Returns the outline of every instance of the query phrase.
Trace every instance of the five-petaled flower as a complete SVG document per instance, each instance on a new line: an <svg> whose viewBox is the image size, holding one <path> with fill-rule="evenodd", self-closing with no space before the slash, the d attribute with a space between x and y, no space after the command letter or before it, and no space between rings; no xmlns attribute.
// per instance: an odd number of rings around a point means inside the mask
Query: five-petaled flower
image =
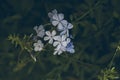
<svg viewBox="0 0 120 80"><path fill-rule="evenodd" d="M35 42L33 45L34 47L34 51L41 51L43 49L44 45L41 40L38 40L36 44Z"/></svg>
<svg viewBox="0 0 120 80"><path fill-rule="evenodd" d="M36 32L38 37L44 38L43 37L45 34L45 30L43 26L44 25L39 25L41 26L35 26L34 29Z"/></svg>
<svg viewBox="0 0 120 80"><path fill-rule="evenodd" d="M54 48L56 46L62 46L66 47L69 42L70 42L70 38L67 38L66 35L60 35L62 36L57 36L55 39L54 43L53 44Z"/></svg>
<svg viewBox="0 0 120 80"><path fill-rule="evenodd" d="M54 39L56 39L58 37L54 35L56 35L56 31L54 29L52 32L48 31L45 32L47 36L44 37L45 42L46 40L50 40L49 41L48 43L52 44Z"/></svg>
<svg viewBox="0 0 120 80"><path fill-rule="evenodd" d="M57 11L54 11L54 13L52 12L53 13L49 13L49 15L51 22L53 26L57 26L58 29L61 29L61 27L65 26L63 25L67 23L66 19L65 21L64 18L64 14L61 13L57 14Z"/></svg>
<svg viewBox="0 0 120 80"><path fill-rule="evenodd" d="M62 31L60 34L61 35L67 35L65 36L69 37L69 29L72 29L73 27L74 26L70 23L66 23L66 25L65 23L63 27L62 25L60 29L57 30Z"/></svg>
<svg viewBox="0 0 120 80"><path fill-rule="evenodd" d="M61 35L63 36L57 36L57 37L54 42L53 45L55 48L56 46L55 51L53 54L55 55L56 54L60 55L62 52L66 51L66 47L69 42L70 42L70 38L67 38L66 35Z"/></svg>

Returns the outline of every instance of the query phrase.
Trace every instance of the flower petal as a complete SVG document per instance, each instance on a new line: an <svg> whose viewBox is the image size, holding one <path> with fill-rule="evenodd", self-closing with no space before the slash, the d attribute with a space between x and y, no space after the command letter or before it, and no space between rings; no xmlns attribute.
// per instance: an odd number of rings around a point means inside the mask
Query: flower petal
<svg viewBox="0 0 120 80"><path fill-rule="evenodd" d="M72 29L73 27L73 26L70 22L68 25L68 29Z"/></svg>
<svg viewBox="0 0 120 80"><path fill-rule="evenodd" d="M34 43L33 46L37 46L37 43Z"/></svg>
<svg viewBox="0 0 120 80"><path fill-rule="evenodd" d="M53 43L53 45L54 47L58 45L60 43L56 41L56 42Z"/></svg>
<svg viewBox="0 0 120 80"><path fill-rule="evenodd" d="M49 12L48 15L49 18L52 18L54 14L57 14L57 10L55 9L53 10L51 11L53 12Z"/></svg>
<svg viewBox="0 0 120 80"><path fill-rule="evenodd" d="M45 34L45 31L42 31L38 33L37 36L41 37L42 39Z"/></svg>
<svg viewBox="0 0 120 80"><path fill-rule="evenodd" d="M39 47L35 47L34 50L34 51L38 52L36 51L39 51Z"/></svg>
<svg viewBox="0 0 120 80"><path fill-rule="evenodd" d="M53 54L54 55L56 55L58 51L55 50Z"/></svg>
<svg viewBox="0 0 120 80"><path fill-rule="evenodd" d="M52 23L53 26L56 26L59 22L55 20L53 20Z"/></svg>
<svg viewBox="0 0 120 80"><path fill-rule="evenodd" d="M69 38L67 38L67 44L70 43L71 39Z"/></svg>
<svg viewBox="0 0 120 80"><path fill-rule="evenodd" d="M51 44L53 43L53 39L51 38L48 43Z"/></svg>
<svg viewBox="0 0 120 80"><path fill-rule="evenodd" d="M65 41L66 37L67 39L66 35L62 35L62 41Z"/></svg>
<svg viewBox="0 0 120 80"><path fill-rule="evenodd" d="M36 25L33 29L37 32L38 27Z"/></svg>
<svg viewBox="0 0 120 80"><path fill-rule="evenodd" d="M54 14L52 18L55 20L59 21L58 15L56 14Z"/></svg>
<svg viewBox="0 0 120 80"><path fill-rule="evenodd" d="M52 11L53 14L57 14L57 10L55 9L53 10Z"/></svg>
<svg viewBox="0 0 120 80"><path fill-rule="evenodd" d="M66 27L67 27L68 22L66 20L62 20L61 22L65 28Z"/></svg>
<svg viewBox="0 0 120 80"><path fill-rule="evenodd" d="M67 52L74 53L75 53L75 50L73 49L68 49Z"/></svg>
<svg viewBox="0 0 120 80"><path fill-rule="evenodd" d="M50 11L48 14L49 19L50 17L51 19L53 15Z"/></svg>
<svg viewBox="0 0 120 80"><path fill-rule="evenodd" d="M61 43L63 44L62 45L65 47L67 46L67 42L65 41Z"/></svg>
<svg viewBox="0 0 120 80"><path fill-rule="evenodd" d="M46 31L46 35L49 36L51 35L50 31Z"/></svg>
<svg viewBox="0 0 120 80"><path fill-rule="evenodd" d="M50 39L50 38L46 36L45 38L44 36L44 39L45 41Z"/></svg>
<svg viewBox="0 0 120 80"><path fill-rule="evenodd" d="M58 53L58 55L62 54L62 53L61 49Z"/></svg>
<svg viewBox="0 0 120 80"><path fill-rule="evenodd" d="M52 36L55 36L56 35L56 31L54 29L52 32Z"/></svg>
<svg viewBox="0 0 120 80"><path fill-rule="evenodd" d="M59 15L58 13L58 17L60 21L64 19L64 14L60 13Z"/></svg>
<svg viewBox="0 0 120 80"><path fill-rule="evenodd" d="M73 49L71 49L70 53L75 53L75 50Z"/></svg>
<svg viewBox="0 0 120 80"><path fill-rule="evenodd" d="M40 25L38 28L38 30L43 30L43 28L44 30L43 25Z"/></svg>
<svg viewBox="0 0 120 80"><path fill-rule="evenodd" d="M66 30L65 30L61 32L60 35L62 35L66 34Z"/></svg>
<svg viewBox="0 0 120 80"><path fill-rule="evenodd" d="M56 40L60 40L60 36L54 36L53 39Z"/></svg>
<svg viewBox="0 0 120 80"><path fill-rule="evenodd" d="M57 27L58 31L60 31L64 30L64 27L62 23L59 23Z"/></svg>
<svg viewBox="0 0 120 80"><path fill-rule="evenodd" d="M55 50L60 50L61 48L61 44L58 44Z"/></svg>
<svg viewBox="0 0 120 80"><path fill-rule="evenodd" d="M41 44L42 43L41 40L38 40L38 43Z"/></svg>

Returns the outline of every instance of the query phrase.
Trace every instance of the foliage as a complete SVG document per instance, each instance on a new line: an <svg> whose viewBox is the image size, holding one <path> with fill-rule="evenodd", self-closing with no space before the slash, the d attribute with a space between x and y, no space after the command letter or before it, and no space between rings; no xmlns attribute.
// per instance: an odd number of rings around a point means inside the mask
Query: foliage
<svg viewBox="0 0 120 80"><path fill-rule="evenodd" d="M110 69L101 70L101 76L98 76L99 80L115 80L119 78L117 73L115 69L115 67L113 67Z"/></svg>
<svg viewBox="0 0 120 80"><path fill-rule="evenodd" d="M1 43L0 50L0 80L56 80L105 80L110 79L114 80L118 78L120 73L120 67L119 60L120 55L119 53L120 31L120 12L119 5L120 1L118 0L68 0L70 1L64 0L50 0L52 1L46 0L22 0L18 1L14 0L1 0L0 3L0 33L1 37L0 38L1 40L0 45ZM52 55L53 53L53 49L51 45L47 45L47 49L43 50L42 52L38 53L35 54L30 46L33 44L32 39L30 34L33 33L33 28L35 25L39 25L42 23L47 23L49 20L47 16L46 16L49 11L54 10L52 9L57 9L58 11L63 13L65 14L65 18L74 25L74 26L71 32L73 36L73 41L75 48L75 54L71 54L65 53L61 55L57 56ZM51 25L50 25L46 25L46 28L50 29ZM13 47L10 43L10 41L16 46L17 47ZM34 58L35 57L32 57L33 54L36 58L37 60L35 63ZM10 40L9 42L6 37ZM20 35L15 35L18 34Z"/></svg>

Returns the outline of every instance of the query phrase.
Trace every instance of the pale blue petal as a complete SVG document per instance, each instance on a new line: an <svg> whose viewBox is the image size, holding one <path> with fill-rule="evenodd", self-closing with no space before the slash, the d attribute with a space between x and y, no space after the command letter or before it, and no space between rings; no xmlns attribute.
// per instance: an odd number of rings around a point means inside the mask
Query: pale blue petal
<svg viewBox="0 0 120 80"><path fill-rule="evenodd" d="M38 51L38 47L36 47L35 46L34 51Z"/></svg>
<svg viewBox="0 0 120 80"><path fill-rule="evenodd" d="M59 23L57 27L58 31L60 31L64 30L64 28L63 24Z"/></svg>
<svg viewBox="0 0 120 80"><path fill-rule="evenodd" d="M65 35L66 34L66 30L64 30L59 34L61 35Z"/></svg>
<svg viewBox="0 0 120 80"><path fill-rule="evenodd" d="M53 10L51 11L53 12L49 12L48 15L49 18L52 18L54 14L57 14L57 10L55 9Z"/></svg>
<svg viewBox="0 0 120 80"><path fill-rule="evenodd" d="M51 35L50 31L47 31L45 32L47 36L50 36Z"/></svg>
<svg viewBox="0 0 120 80"><path fill-rule="evenodd" d="M60 36L54 36L53 39L56 40L60 40Z"/></svg>
<svg viewBox="0 0 120 80"><path fill-rule="evenodd" d="M52 32L52 36L55 36L56 35L56 31L54 29Z"/></svg>
<svg viewBox="0 0 120 80"><path fill-rule="evenodd" d="M62 20L61 22L65 28L66 27L67 27L68 22L66 20Z"/></svg>
<svg viewBox="0 0 120 80"><path fill-rule="evenodd" d="M58 51L55 50L53 54L54 55L56 55Z"/></svg>
<svg viewBox="0 0 120 80"><path fill-rule="evenodd" d="M53 43L53 39L50 39L48 43L51 44Z"/></svg>
<svg viewBox="0 0 120 80"><path fill-rule="evenodd" d="M42 39L45 34L45 31L42 31L38 33L37 36L41 37Z"/></svg>
<svg viewBox="0 0 120 80"><path fill-rule="evenodd" d="M57 20L53 20L52 23L53 26L57 26L59 22Z"/></svg>
<svg viewBox="0 0 120 80"><path fill-rule="evenodd" d="M75 53L75 50L73 49L71 49L67 52L74 53Z"/></svg>
<svg viewBox="0 0 120 80"><path fill-rule="evenodd" d="M37 32L38 27L36 25L33 29Z"/></svg>
<svg viewBox="0 0 120 80"><path fill-rule="evenodd" d="M43 28L44 30L43 25L41 25L38 27L38 31L41 30L43 30Z"/></svg>
<svg viewBox="0 0 120 80"><path fill-rule="evenodd" d="M58 15L56 14L54 14L52 18L55 20L59 21Z"/></svg>
<svg viewBox="0 0 120 80"><path fill-rule="evenodd" d="M52 12L53 14L57 14L57 10L55 8Z"/></svg>
<svg viewBox="0 0 120 80"><path fill-rule="evenodd" d="M60 43L56 41L56 42L53 43L53 45L54 47L58 45Z"/></svg>
<svg viewBox="0 0 120 80"><path fill-rule="evenodd" d="M45 41L50 39L50 37L45 36L44 39Z"/></svg>
<svg viewBox="0 0 120 80"><path fill-rule="evenodd" d="M63 20L64 18L64 14L60 13L61 14L58 14L59 21Z"/></svg>
<svg viewBox="0 0 120 80"><path fill-rule="evenodd" d="M65 41L66 37L67 39L66 35L62 35L62 41Z"/></svg>
<svg viewBox="0 0 120 80"><path fill-rule="evenodd" d="M58 53L58 55L62 54L62 53L61 49Z"/></svg>
<svg viewBox="0 0 120 80"><path fill-rule="evenodd" d="M66 47L67 46L67 42L65 41L63 42L62 43L63 47Z"/></svg>
<svg viewBox="0 0 120 80"><path fill-rule="evenodd" d="M39 41L36 43L41 44L42 43L41 40L37 40Z"/></svg>
<svg viewBox="0 0 120 80"><path fill-rule="evenodd" d="M70 43L71 39L69 38L67 38L67 43Z"/></svg>
<svg viewBox="0 0 120 80"><path fill-rule="evenodd" d="M34 43L33 46L37 46L37 43Z"/></svg>
<svg viewBox="0 0 120 80"><path fill-rule="evenodd" d="M70 22L68 25L68 29L72 29L73 27L73 26Z"/></svg>
<svg viewBox="0 0 120 80"><path fill-rule="evenodd" d="M53 17L53 13L49 12L48 15L49 18L52 18Z"/></svg>
<svg viewBox="0 0 120 80"><path fill-rule="evenodd" d="M56 48L56 50L60 50L61 46L61 44L58 44Z"/></svg>

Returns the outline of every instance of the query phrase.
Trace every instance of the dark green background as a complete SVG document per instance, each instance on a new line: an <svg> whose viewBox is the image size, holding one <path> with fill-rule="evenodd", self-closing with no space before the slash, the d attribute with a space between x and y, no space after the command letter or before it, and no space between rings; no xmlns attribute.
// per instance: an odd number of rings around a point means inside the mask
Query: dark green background
<svg viewBox="0 0 120 80"><path fill-rule="evenodd" d="M100 70L106 68L110 61L120 40L120 0L0 0L0 80L97 80L96 77ZM56 56L51 55L53 51L49 46L47 51L42 52L38 57L37 56L38 60L35 64L33 61L25 62L19 64L17 60L19 52L19 47L15 48L7 38L9 34L19 34L21 35L34 33L33 28L34 26L47 23L49 20L47 13L54 9L58 9L58 12L64 13L66 19L70 22L76 21L79 17L81 19L77 21L79 24L74 24L73 33L72 33L74 37L73 41L74 43L76 52L72 55L73 54L65 53L68 57ZM114 65L119 73L120 70L120 58L118 53L114 63ZM31 59L27 52L24 52L25 57L20 59L24 60L24 58L28 57ZM73 21L71 21L71 16L73 17ZM98 3L98 5L95 4ZM65 56L64 53L63 56Z"/></svg>

